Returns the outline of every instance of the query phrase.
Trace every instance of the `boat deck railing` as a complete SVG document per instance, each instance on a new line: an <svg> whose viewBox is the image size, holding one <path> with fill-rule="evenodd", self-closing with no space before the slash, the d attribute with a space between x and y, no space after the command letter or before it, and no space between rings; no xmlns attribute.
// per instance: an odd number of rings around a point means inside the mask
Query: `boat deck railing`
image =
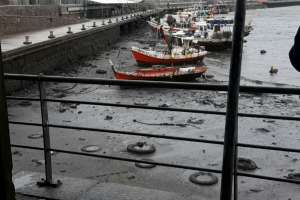
<svg viewBox="0 0 300 200"><path fill-rule="evenodd" d="M134 162L152 164L160 166L201 171L221 174L222 179L221 183L220 200L230 200L234 194L234 200L238 200L238 184L237 180L239 176L265 180L300 184L300 181L278 177L254 174L241 172L237 170L237 147L243 147L253 149L300 153L300 149L270 146L245 143L238 142L238 132L237 121L238 117L300 121L300 117L246 113L238 112L238 107L239 93L262 93L273 94L300 95L300 89L296 88L263 87L245 86L240 86L240 79L243 39L243 34L245 19L245 0L238 0L236 4L235 23L229 81L229 85L217 85L194 83L156 82L148 81L128 81L94 78L52 76L21 74L5 74L5 79L9 80L32 81L38 85L39 93L39 98L31 97L7 96L6 100L17 100L36 101L40 102L41 112L41 123L35 123L9 120L9 124L42 127L43 133L43 147L38 147L21 144L11 144L11 147L30 149L44 152L45 162L45 176L44 185L48 186L52 186L56 184L53 179L52 172L51 151L56 152L105 159L109 159L127 162ZM100 128L95 128L80 126L62 125L48 122L48 102L83 104L84 105L93 105L150 110L170 111L174 112L197 113L211 115L221 115L226 116L226 120L224 140L212 140L204 139L152 134L144 132L139 132ZM148 161L143 160L103 154L92 154L55 148L54 149L51 145L49 128L56 128L102 132L114 134L138 136L181 141L185 141L218 145L223 145L223 152L222 169L215 169L198 167L190 165L184 165L164 162ZM122 104L93 101L85 101L70 99L65 99L49 98L46 94L45 82L89 84L142 87L178 89L191 90L218 91L227 92L227 108L226 112L207 110L165 107L146 106L142 105Z"/></svg>

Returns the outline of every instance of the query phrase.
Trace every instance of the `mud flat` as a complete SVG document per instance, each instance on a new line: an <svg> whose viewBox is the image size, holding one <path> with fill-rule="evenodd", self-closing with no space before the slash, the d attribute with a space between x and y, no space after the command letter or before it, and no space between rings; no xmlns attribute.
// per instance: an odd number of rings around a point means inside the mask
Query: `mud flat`
<svg viewBox="0 0 300 200"><path fill-rule="evenodd" d="M223 141L225 122L224 116L171 112L99 106L93 106L53 103L49 103L49 123L118 130L134 131L159 135L169 135ZM112 134L101 132L80 131L64 129L50 128L51 142L53 148L81 151L86 145L95 145L99 147L97 154L111 155L142 159L150 159L157 161L217 169L221 169L223 147L219 145L206 144ZM189 182L189 176L194 172L189 170L175 169L156 166L150 169L138 168L132 163L70 155L59 153L53 153L53 170L55 174L93 179L103 182L112 182L186 194L200 195L208 199L218 199L220 183L212 186L200 186ZM226 93L222 92L144 88L123 88L111 86L48 83L47 88L47 95L51 98L62 98L79 100L142 105L224 111L226 107ZM239 141L244 143L296 148L300 145L299 123L294 121L270 120L239 117ZM135 63L130 54L130 45L147 45L134 41L134 38L151 38L151 34L146 30L142 30L132 35L126 36L110 50L102 52L95 56L53 73L58 75L109 78L114 78L107 59L113 58L119 62L121 66L128 66L129 71ZM256 162L258 169L249 173L280 177L284 177L291 173L299 172L300 156L294 153L280 152L243 148L239 148L239 156L249 158ZM252 113L269 114L300 117L300 104L298 96L247 94L240 94L239 112L244 113ZM241 199L251 200L256 199L297 199L300 195L299 185L266 181L240 177L239 195ZM13 148L14 172L22 170L37 171L44 171L44 164L42 152ZM23 102L9 101L9 119L16 121L40 122L40 108L38 102ZM41 129L37 127L18 126L10 125L12 143L27 145L42 146ZM145 141L156 146L156 152L145 156L128 153L126 149L128 145L139 141ZM38 96L37 89L33 86L27 90L17 93L17 95L34 97ZM198 80L203 83L226 84L226 75L222 75L208 81ZM106 73L96 73L98 69L105 70Z"/></svg>

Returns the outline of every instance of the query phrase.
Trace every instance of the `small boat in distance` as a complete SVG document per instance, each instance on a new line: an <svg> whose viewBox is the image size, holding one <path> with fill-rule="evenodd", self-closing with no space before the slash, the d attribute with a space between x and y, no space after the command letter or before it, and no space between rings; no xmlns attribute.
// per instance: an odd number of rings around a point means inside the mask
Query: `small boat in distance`
<svg viewBox="0 0 300 200"><path fill-rule="evenodd" d="M176 50L172 51L172 55L167 52L162 52L151 50L142 49L137 47L132 47L132 52L133 56L138 64L147 65L177 65L182 64L195 63L203 60L203 58L207 55L207 51L180 50Z"/></svg>
<svg viewBox="0 0 300 200"><path fill-rule="evenodd" d="M161 67L157 67L138 69L132 72L126 72L117 70L114 66L114 64L110 61L112 69L114 73L116 79L121 80L139 80L160 81L192 81L199 77L203 76L206 71L207 71L207 67L203 66L189 67L164 67L166 66Z"/></svg>

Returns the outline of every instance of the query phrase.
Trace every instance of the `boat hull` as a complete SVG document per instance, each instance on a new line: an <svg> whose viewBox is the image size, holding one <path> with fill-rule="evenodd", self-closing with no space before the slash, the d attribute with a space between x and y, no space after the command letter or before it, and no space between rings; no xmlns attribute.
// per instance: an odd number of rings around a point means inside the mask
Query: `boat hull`
<svg viewBox="0 0 300 200"><path fill-rule="evenodd" d="M199 77L201 77L207 70L208 69L204 66L196 66L198 67L180 68L172 67L148 68L136 70L135 72L128 72L118 71L113 68L114 74L116 79L121 80L139 80L160 81L192 81Z"/></svg>
<svg viewBox="0 0 300 200"><path fill-rule="evenodd" d="M140 80L157 81L164 81L181 82L193 81L197 78L201 77L203 74L204 73L200 73L196 74L188 74L177 76L172 76L174 77L169 76L163 77L137 77L124 74L121 74L115 75L115 78L119 80Z"/></svg>
<svg viewBox="0 0 300 200"><path fill-rule="evenodd" d="M177 58L171 59L173 58L169 58L163 59L165 58L160 58L149 55L144 54L135 50L132 50L132 52L133 56L138 64L143 65L179 65L184 64L195 63L199 61L202 61L205 56L204 54L199 54L199 56L190 57L182 58Z"/></svg>
<svg viewBox="0 0 300 200"><path fill-rule="evenodd" d="M232 48L232 41L230 40L219 40L208 39L204 40L199 40L195 43L191 41L190 42L190 46L196 48L203 46L205 47L205 50L210 51L221 51ZM180 38L178 38L174 37L174 40L177 40L176 44L179 44L177 45L182 46L182 43ZM167 41L168 39L169 41L169 37L167 36L165 36Z"/></svg>
<svg viewBox="0 0 300 200"><path fill-rule="evenodd" d="M205 48L205 50L210 51L220 51L232 48L232 42L230 41L215 41L217 42L211 41L203 41L199 42L199 41L191 46L195 47L204 46Z"/></svg>

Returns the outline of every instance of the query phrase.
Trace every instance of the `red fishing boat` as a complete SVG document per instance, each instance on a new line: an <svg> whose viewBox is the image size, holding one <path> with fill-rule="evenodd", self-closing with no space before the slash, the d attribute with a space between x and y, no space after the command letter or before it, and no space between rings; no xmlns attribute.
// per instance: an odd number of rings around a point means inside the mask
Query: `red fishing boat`
<svg viewBox="0 0 300 200"><path fill-rule="evenodd" d="M194 80L199 77L203 76L206 71L207 71L207 67L203 66L189 67L179 67L181 68L173 67L154 67L150 68L138 69L135 71L131 72L127 72L116 70L113 64L112 63L112 68L116 79L121 80L141 80L162 81L190 81Z"/></svg>
<svg viewBox="0 0 300 200"><path fill-rule="evenodd" d="M133 56L137 62L137 63L145 65L175 65L180 64L195 63L199 61L202 61L205 56L207 55L207 51L201 51L194 49L172 49L172 53L170 54L167 52L163 52L151 50L147 50L135 47L132 47L132 52Z"/></svg>

